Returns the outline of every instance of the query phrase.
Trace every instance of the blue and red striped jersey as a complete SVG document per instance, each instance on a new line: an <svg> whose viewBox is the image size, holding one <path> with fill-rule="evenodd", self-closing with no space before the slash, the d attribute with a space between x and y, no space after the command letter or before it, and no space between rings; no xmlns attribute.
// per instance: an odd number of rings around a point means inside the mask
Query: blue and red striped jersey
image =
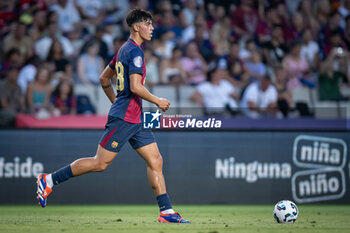
<svg viewBox="0 0 350 233"><path fill-rule="evenodd" d="M127 122L132 123L141 123L142 111L142 99L138 96L132 93L130 89L130 74L138 74L142 75L141 84L143 85L145 80L146 70L144 58L144 54L142 48L133 40L130 37L123 45L119 50L116 56L112 60L109 65L110 68L115 70L117 77L117 82L116 86L117 92L117 100L113 103L109 112L109 115L122 119Z"/></svg>

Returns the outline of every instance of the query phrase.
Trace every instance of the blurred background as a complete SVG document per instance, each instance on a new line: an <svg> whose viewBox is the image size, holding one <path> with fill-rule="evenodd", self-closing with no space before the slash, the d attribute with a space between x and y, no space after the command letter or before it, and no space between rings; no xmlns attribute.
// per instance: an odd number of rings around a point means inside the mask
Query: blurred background
<svg viewBox="0 0 350 233"><path fill-rule="evenodd" d="M350 88L350 31L350 0L255 0L239 1L169 0L147 1L108 0L104 1L90 0L26 0L8 1L1 1L0 18L1 65L0 70L1 127L14 127L14 120L17 113L34 115L38 118L48 118L52 115L100 114L107 115L110 105L99 85L99 75L130 35L124 19L129 9L137 7L153 12L155 29L152 40L143 44L147 70L146 84L155 94L169 98L173 107L203 108L203 115L219 115L225 112L233 116L244 116L252 118L260 118L268 115L278 118L296 118L302 116L321 118L346 118L346 110L349 106Z"/></svg>
<svg viewBox="0 0 350 233"><path fill-rule="evenodd" d="M185 113L199 116L225 117L227 124L218 132L170 132L162 129L155 132L164 157L169 188L180 203L270 203L280 200L280 196L301 202L328 201L347 202L350 195L346 187L349 183L348 159L350 102L350 0L118 0L1 0L0 8L0 188L8 192L0 192L0 202L15 203L19 198L24 203L32 203L32 196L28 195L35 188L28 178L33 179L40 170L51 171L83 155L93 155L111 105L99 84L99 75L130 35L125 19L129 10L137 7L148 10L153 14L154 31L152 40L143 44L147 73L145 86L156 95L170 100L173 113ZM141 203L154 203L144 174L143 161L136 157L129 158L132 149L127 146L115 167L106 172L104 184L108 184L113 190L102 199L86 182L101 187L101 175L90 175L62 186L54 202L59 203L116 203L128 203L130 196L146 189L144 199L137 199ZM86 191L83 197L68 199L73 186ZM8 193L18 185L26 186L27 190L8 199ZM251 200L257 188L263 189L258 199ZM120 192L120 187L129 189L133 194ZM133 170L133 174L126 179L123 174ZM143 102L144 108L153 107L149 103ZM187 181L181 184L176 174ZM273 192L276 185L280 186L279 192Z"/></svg>

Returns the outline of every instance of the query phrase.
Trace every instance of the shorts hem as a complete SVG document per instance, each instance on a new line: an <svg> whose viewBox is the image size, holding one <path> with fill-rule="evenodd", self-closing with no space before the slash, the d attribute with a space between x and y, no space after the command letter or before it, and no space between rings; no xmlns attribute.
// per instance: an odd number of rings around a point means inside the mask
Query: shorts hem
<svg viewBox="0 0 350 233"><path fill-rule="evenodd" d="M119 153L121 149L116 149L118 148L115 149L111 148L113 149L107 148L102 146L101 143L99 145L106 150L110 152Z"/></svg>
<svg viewBox="0 0 350 233"><path fill-rule="evenodd" d="M157 143L156 142L154 139L153 141L151 141L141 144L142 145L132 146L132 147L134 150L142 147L145 146L149 145L153 143Z"/></svg>

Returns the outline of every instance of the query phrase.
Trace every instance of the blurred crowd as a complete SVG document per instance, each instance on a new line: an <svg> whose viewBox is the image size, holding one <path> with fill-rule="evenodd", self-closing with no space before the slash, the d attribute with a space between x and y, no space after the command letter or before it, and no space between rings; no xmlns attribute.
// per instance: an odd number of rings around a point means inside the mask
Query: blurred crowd
<svg viewBox="0 0 350 233"><path fill-rule="evenodd" d="M195 90L190 100L206 108L206 114L216 114L216 107L226 108L231 114L242 114L251 117L279 114L283 117L287 117L297 110L303 115L309 114L303 103L295 103L292 97L293 90L300 87L318 90L318 100L337 101L349 101L349 97L341 95L341 88L350 85L350 0L168 0L3 0L0 4L0 121L2 125L10 124L17 113L29 113L43 118L50 115L95 113L94 107L86 96L77 96L74 90L77 85L93 86L99 88L99 75L128 37L129 30L124 19L130 8L140 8L150 10L154 17L154 28L153 39L143 44L147 73L146 85L150 88L161 85L193 86Z"/></svg>

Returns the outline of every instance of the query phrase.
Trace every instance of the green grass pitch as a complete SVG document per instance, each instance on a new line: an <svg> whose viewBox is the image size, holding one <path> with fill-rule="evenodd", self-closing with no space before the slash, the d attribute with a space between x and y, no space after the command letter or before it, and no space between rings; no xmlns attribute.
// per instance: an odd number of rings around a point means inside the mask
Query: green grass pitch
<svg viewBox="0 0 350 233"><path fill-rule="evenodd" d="M118 233L171 233L175 232L186 233L217 233L232 232L243 233L247 232L268 233L279 233L283 232L292 233L315 232L319 233L323 232L327 233L350 232L350 205L298 205L300 213L297 221L293 224L278 224L274 222L272 213L273 205L204 205L206 206L177 205L176 208L182 215L186 219L192 221L192 224L167 224L155 222L158 216L158 211L157 206L127 205L91 206L72 206L50 205L43 209L38 206L0 206L0 233L32 233L43 232L48 233L52 232L81 233L105 233L109 232Z"/></svg>

